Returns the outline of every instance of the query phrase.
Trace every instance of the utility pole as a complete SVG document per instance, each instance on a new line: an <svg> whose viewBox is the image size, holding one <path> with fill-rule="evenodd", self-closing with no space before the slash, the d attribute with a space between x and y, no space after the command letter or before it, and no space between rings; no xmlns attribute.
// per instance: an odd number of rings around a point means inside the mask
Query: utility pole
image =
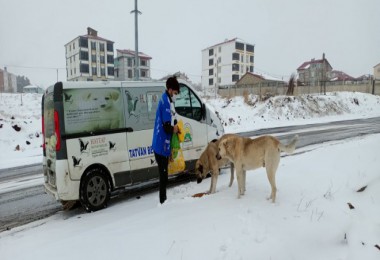
<svg viewBox="0 0 380 260"><path fill-rule="evenodd" d="M322 58L323 62L322 67L322 82L323 94L326 95L326 85L327 75L326 64L325 53L323 53L323 57Z"/></svg>
<svg viewBox="0 0 380 260"><path fill-rule="evenodd" d="M135 69L134 67L135 75L135 79L136 81L139 80L139 72L138 55L138 14L143 14L138 10L137 3L138 0L135 0L135 9L130 12L135 14Z"/></svg>

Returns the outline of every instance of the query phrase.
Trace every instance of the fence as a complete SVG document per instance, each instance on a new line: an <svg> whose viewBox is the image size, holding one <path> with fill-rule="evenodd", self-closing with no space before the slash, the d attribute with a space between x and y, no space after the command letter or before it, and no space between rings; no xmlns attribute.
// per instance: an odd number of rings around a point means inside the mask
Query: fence
<svg viewBox="0 0 380 260"><path fill-rule="evenodd" d="M311 94L322 94L328 92L337 92L341 91L356 92L370 93L371 94L380 95L380 79L375 81L355 82L326 82L325 86L320 85L316 86L312 86L308 85L304 86L295 86L294 91L294 95ZM270 85L261 83L249 85L235 85L227 86L223 88L218 88L216 92L215 89L210 89L207 95L211 96L216 93L223 97L242 96L245 94L250 94L257 95L261 97L270 96L282 95L286 95L287 87L285 84L278 82L280 83Z"/></svg>

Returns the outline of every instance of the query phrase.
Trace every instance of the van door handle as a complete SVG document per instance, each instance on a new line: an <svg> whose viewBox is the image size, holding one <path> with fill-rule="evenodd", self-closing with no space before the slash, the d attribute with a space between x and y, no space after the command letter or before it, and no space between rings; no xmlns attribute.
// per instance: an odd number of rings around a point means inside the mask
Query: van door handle
<svg viewBox="0 0 380 260"><path fill-rule="evenodd" d="M129 127L127 127L126 130L128 132L133 132L133 128Z"/></svg>

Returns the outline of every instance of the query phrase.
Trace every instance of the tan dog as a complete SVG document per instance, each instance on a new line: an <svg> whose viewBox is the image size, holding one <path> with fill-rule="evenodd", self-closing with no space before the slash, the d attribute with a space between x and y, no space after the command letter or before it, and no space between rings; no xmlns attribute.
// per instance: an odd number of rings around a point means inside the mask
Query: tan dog
<svg viewBox="0 0 380 260"><path fill-rule="evenodd" d="M265 167L266 169L268 179L271 186L271 196L267 199L272 199L272 202L275 202L277 189L276 186L275 176L280 160L280 152L292 153L295 149L295 146L299 136L297 134L288 145L284 145L276 138L272 136L264 136L253 139L243 137L236 135L231 135L219 141L217 159L228 158L235 165L238 184L238 198L245 193L246 170L255 170L260 167Z"/></svg>
<svg viewBox="0 0 380 260"><path fill-rule="evenodd" d="M209 143L205 150L200 157L196 162L195 171L197 178L197 183L201 183L204 178L208 175L206 174L211 173L211 183L209 193L211 194L215 193L216 189L216 185L219 174L219 169L229 164L229 160L225 159L217 160L216 156L218 152L218 146L221 139L215 140ZM234 168L232 163L231 166L231 174L229 188L232 185L234 177ZM225 138L230 135L227 135L222 136Z"/></svg>

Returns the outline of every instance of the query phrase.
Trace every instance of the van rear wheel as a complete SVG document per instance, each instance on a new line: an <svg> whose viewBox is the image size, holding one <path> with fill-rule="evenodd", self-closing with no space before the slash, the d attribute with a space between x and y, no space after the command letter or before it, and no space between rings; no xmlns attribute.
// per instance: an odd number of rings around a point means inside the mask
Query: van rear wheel
<svg viewBox="0 0 380 260"><path fill-rule="evenodd" d="M110 185L107 177L103 170L99 169L100 168L95 168L88 171L82 182L81 186L80 195L80 201L82 205L88 212L95 211L105 208L110 198Z"/></svg>

